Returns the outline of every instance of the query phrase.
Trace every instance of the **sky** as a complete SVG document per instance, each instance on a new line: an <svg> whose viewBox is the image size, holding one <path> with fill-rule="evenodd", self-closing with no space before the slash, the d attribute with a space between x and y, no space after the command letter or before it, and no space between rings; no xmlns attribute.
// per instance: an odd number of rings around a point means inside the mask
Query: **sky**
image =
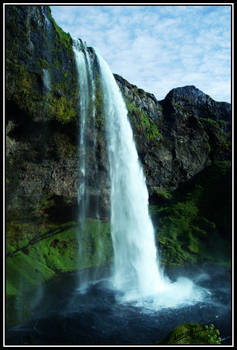
<svg viewBox="0 0 237 350"><path fill-rule="evenodd" d="M131 83L155 95L158 100L163 99L171 89L187 85L194 85L217 101L223 101L230 102L231 96L231 7L227 5L198 6L146 5L137 5L133 6L119 5L104 5L50 6L52 14L56 22L65 32L69 32L73 38L79 38L86 42L87 46L93 46L107 62L112 72L120 75Z"/></svg>

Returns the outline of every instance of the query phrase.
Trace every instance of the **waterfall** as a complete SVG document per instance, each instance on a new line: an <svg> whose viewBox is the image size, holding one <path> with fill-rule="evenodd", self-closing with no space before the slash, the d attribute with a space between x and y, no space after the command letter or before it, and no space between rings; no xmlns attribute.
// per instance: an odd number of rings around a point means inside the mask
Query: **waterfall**
<svg viewBox="0 0 237 350"><path fill-rule="evenodd" d="M126 106L119 88L107 64L99 54L95 53L96 60L99 68L99 75L103 98L107 151L109 164L110 188L110 214L111 232L114 254L114 262L111 280L114 289L118 291L122 302L135 302L144 306L148 300L151 308L162 307L167 307L193 303L201 300L205 294L205 290L197 286L190 280L186 278L179 278L176 282L172 282L164 274L160 266L158 252L155 241L154 230L148 209L148 192L142 167L139 161L131 127L128 118ZM78 69L80 92L80 113L81 117L80 146L80 168L83 175L79 192L79 199L82 204L80 208L80 219L85 221L86 213L86 169L85 164L86 152L84 135L86 120L88 119L89 101L95 102L95 91L96 87L91 67L91 62L85 46L81 44L79 48L74 45L74 51ZM94 109L91 115L95 115L96 111Z"/></svg>
<svg viewBox="0 0 237 350"><path fill-rule="evenodd" d="M89 107L89 84L87 70L87 66L85 56L82 50L78 50L74 45L74 53L76 60L79 82L79 89L84 93L80 93L79 107L80 117L80 125L79 148L79 167L81 175L80 185L78 189L78 195L77 195L79 207L79 221L83 227L85 225L86 209L86 153L85 130L85 126L87 118L86 119Z"/></svg>
<svg viewBox="0 0 237 350"><path fill-rule="evenodd" d="M99 236L102 228L99 220L101 216L99 202L100 187L98 183L99 174L96 153L97 139L96 120L96 88L93 65L93 60L85 43L79 39L73 41L73 48L77 71L78 79L78 106L80 121L80 131L78 137L78 153L79 183L77 196L78 206L78 220L79 226L77 235L79 247L78 252L78 259L80 266L88 267L88 261L87 244L93 245L93 239L89 231L88 218L96 220L96 225L93 225L94 234L96 235L97 245L101 248L94 251L94 262L96 266L100 266L103 256L103 244ZM79 271L78 276L78 283L80 291L86 291L89 284L92 279L97 279L96 267L93 272L86 269ZM89 178L93 176L94 189Z"/></svg>
<svg viewBox="0 0 237 350"><path fill-rule="evenodd" d="M88 194L87 177L87 169L89 165L87 165L88 151L87 128L90 128L92 132L93 144L91 151L95 181L96 181L98 172L98 166L96 156L96 142L97 136L95 126L95 117L96 113L95 102L95 91L96 89L94 79L93 69L90 55L88 54L88 50L85 44L81 41L74 41L74 45L73 48L75 57L78 76L78 83L80 92L79 95L79 103L80 125L79 146L78 150L79 156L79 167L81 175L80 178L80 185L78 189L79 219L81 224L85 226L85 220L87 213L90 200L90 195ZM98 202L96 199L95 207L96 207L94 215L97 219L99 216ZM97 194L99 190L97 187Z"/></svg>
<svg viewBox="0 0 237 350"><path fill-rule="evenodd" d="M80 124L80 130L78 146L79 164L78 163L80 174L80 184L78 188L77 198L79 210L78 211L78 220L79 224L78 235L79 248L78 253L78 258L84 257L85 253L85 247L82 243L84 237L86 233L86 220L88 204L88 200L86 184L86 139L85 134L86 128L87 116L89 112L89 105L90 97L89 88L88 65L85 54L85 49L82 42L75 42L73 47L78 77L78 85L80 92L79 104ZM84 272L78 274L79 286L82 289L86 289L88 285L89 276L86 270Z"/></svg>
<svg viewBox="0 0 237 350"><path fill-rule="evenodd" d="M51 89L50 77L49 72L47 69L43 69L43 81L44 87L46 91L50 91Z"/></svg>
<svg viewBox="0 0 237 350"><path fill-rule="evenodd" d="M115 287L121 290L137 289L141 293L147 295L163 288L164 282L163 276L159 266L159 262L155 242L153 225L149 216L148 207L148 194L145 179L141 165L140 165L131 127L128 119L126 106L118 86L108 66L101 56L97 54L100 66L104 101L104 108L106 124L106 131L107 145L110 168L111 192L111 228L114 251L114 283Z"/></svg>

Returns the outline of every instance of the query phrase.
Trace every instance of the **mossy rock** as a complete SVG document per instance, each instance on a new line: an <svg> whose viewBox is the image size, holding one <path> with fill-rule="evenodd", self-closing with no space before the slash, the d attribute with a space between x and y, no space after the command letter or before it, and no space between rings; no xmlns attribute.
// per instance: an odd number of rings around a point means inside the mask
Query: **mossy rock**
<svg viewBox="0 0 237 350"><path fill-rule="evenodd" d="M209 264L207 263L230 266L231 262L231 167L229 162L216 162L207 168L188 183L180 187L180 189L172 193L172 198L168 201L152 206L150 212L154 225L157 229L157 241L159 245L161 261L164 266L174 266L199 263L204 264Z"/></svg>
<svg viewBox="0 0 237 350"><path fill-rule="evenodd" d="M72 46L72 39L69 33L65 33L56 23L51 15L50 8L46 6L6 6L6 98L7 102L16 104L21 111L28 114L29 118L39 121L54 120L61 124L66 124L72 122L76 123L78 118L78 96L76 68ZM46 89L44 74L47 71L49 83Z"/></svg>
<svg viewBox="0 0 237 350"><path fill-rule="evenodd" d="M212 324L208 326L203 327L202 325L195 323L183 323L170 332L166 338L161 340L156 344L172 345L185 344L183 345L202 344L221 344L220 331L214 328L216 327Z"/></svg>
<svg viewBox="0 0 237 350"><path fill-rule="evenodd" d="M137 107L127 99L125 99L125 101L127 108L128 112L128 116L132 125L133 129L135 133L142 134L145 138L146 141L153 144L159 144L159 143L162 138L162 136L158 129L158 127L154 121L149 117L147 113Z"/></svg>
<svg viewBox="0 0 237 350"><path fill-rule="evenodd" d="M6 264L6 291L7 295L16 295L18 292L18 283L20 279L25 292L38 285L40 281L46 281L59 272L69 272L84 268L92 267L108 263L112 257L112 246L109 223L93 219L88 219L83 229L77 222L70 222L58 225L50 225L32 234L22 232L27 227L23 224L19 226L22 239L14 243L11 239L7 239L6 255L7 255Z"/></svg>
<svg viewBox="0 0 237 350"><path fill-rule="evenodd" d="M30 318L32 310L31 305L32 298L35 294L40 286L60 274L76 271L97 266L104 266L110 262L113 254L109 222L101 221L93 219L87 219L84 229L76 222L69 222L58 225L50 225L30 235L22 232L19 239L15 245L11 240L7 240L6 255L6 320L7 326L16 324ZM18 225L21 231L25 229L25 225Z"/></svg>

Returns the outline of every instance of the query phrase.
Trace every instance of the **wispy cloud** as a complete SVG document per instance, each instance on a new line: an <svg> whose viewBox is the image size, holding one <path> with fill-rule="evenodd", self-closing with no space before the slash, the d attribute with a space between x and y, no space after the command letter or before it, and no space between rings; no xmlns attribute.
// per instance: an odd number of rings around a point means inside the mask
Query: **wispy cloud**
<svg viewBox="0 0 237 350"><path fill-rule="evenodd" d="M230 101L231 57L230 51L231 43L230 39L231 27L231 9L229 5L203 6L163 6L159 5L153 6L101 6L84 6L51 6L52 13L57 23L74 37L79 37L89 45L95 47L109 64L113 72L119 74L132 83L147 91L155 94L158 99L162 99L172 88L187 85L194 85L218 101Z"/></svg>

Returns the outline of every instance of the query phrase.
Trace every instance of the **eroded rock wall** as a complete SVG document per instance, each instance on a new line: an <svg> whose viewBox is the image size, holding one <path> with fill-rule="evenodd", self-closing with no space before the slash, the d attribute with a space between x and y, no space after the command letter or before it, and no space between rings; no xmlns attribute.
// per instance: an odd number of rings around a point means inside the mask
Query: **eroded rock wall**
<svg viewBox="0 0 237 350"><path fill-rule="evenodd" d="M194 86L187 86L171 90L164 100L158 101L153 95L142 90L131 84L121 77L115 74L116 79L122 92L128 108L130 120L134 131L134 135L140 159L143 165L149 190L150 196L154 198L165 192L171 192L179 187L179 185L185 182L204 169L207 165L216 160L231 160L231 111L230 104L223 102L217 102Z"/></svg>
<svg viewBox="0 0 237 350"><path fill-rule="evenodd" d="M42 210L47 211L47 203L52 198L61 204L68 216L76 216L78 188L81 178L78 142L80 130L80 114L78 106L80 91L78 86L76 66L72 46L72 38L58 27L51 15L49 6L21 6L6 5L6 172L7 210L21 210L25 217L41 216ZM126 102L140 160L143 166L151 200L157 201L164 193L171 192L198 173L214 160L227 160L231 158L231 113L230 104L217 102L193 86L178 88L171 90L163 101L158 101L153 94L148 93L115 74L116 79ZM92 150L95 134L88 125L86 136L88 147L88 185L92 206L97 192L97 188L101 188L99 200L103 217L109 214L109 173L104 132L104 121L101 92L99 89L96 98L96 152L99 173L96 180L94 175ZM98 72L95 55L92 48L87 50L94 61L94 70Z"/></svg>

